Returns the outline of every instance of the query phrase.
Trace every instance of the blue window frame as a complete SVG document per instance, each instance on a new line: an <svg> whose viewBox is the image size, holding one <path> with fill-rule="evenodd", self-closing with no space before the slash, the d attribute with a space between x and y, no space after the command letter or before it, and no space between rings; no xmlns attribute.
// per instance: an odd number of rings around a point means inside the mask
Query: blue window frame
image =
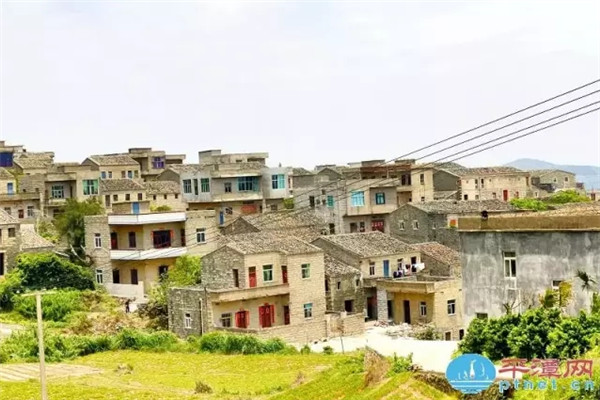
<svg viewBox="0 0 600 400"><path fill-rule="evenodd" d="M328 195L327 198L327 207L332 208L334 207L334 196L330 195Z"/></svg>
<svg viewBox="0 0 600 400"><path fill-rule="evenodd" d="M14 183L10 182L8 183L7 184L7 194L12 195L10 194L14 194Z"/></svg>
<svg viewBox="0 0 600 400"><path fill-rule="evenodd" d="M272 175L272 189L285 189L285 175L283 174L274 174L276 175Z"/></svg>
<svg viewBox="0 0 600 400"><path fill-rule="evenodd" d="M375 202L378 206L379 205L385 204L385 193L381 192L379 192L375 194Z"/></svg>
<svg viewBox="0 0 600 400"><path fill-rule="evenodd" d="M258 191L259 189L258 181L258 177L238 177L238 191L242 192L251 191Z"/></svg>
<svg viewBox="0 0 600 400"><path fill-rule="evenodd" d="M365 205L364 191L354 191L356 192L351 192L351 206L356 207L366 206Z"/></svg>
<svg viewBox="0 0 600 400"><path fill-rule="evenodd" d="M106 179L107 178L107 174L106 171L102 171L101 173L101 177L102 179Z"/></svg>

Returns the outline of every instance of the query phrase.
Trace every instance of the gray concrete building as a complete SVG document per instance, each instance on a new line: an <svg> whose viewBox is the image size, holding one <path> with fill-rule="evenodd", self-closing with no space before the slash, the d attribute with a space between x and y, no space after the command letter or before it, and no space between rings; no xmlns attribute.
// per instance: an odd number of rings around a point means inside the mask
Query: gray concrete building
<svg viewBox="0 0 600 400"><path fill-rule="evenodd" d="M557 289L561 282L571 282L574 298L567 310L571 315L582 309L590 309L591 293L582 289L580 280L576 276L578 270L584 271L594 279L600 278L600 207L598 203L567 205L556 210L535 213L498 215L483 219L479 217L459 218L459 230L462 260L462 275L464 299L464 312L467 323L475 317L497 317L505 313L505 306L521 312L537 302L538 296L548 289Z"/></svg>

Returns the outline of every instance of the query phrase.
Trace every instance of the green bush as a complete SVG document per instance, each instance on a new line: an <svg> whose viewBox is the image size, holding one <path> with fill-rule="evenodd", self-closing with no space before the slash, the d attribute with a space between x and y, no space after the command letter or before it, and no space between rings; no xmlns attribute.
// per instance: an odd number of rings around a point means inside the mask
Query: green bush
<svg viewBox="0 0 600 400"><path fill-rule="evenodd" d="M522 315L517 326L513 328L508 336L507 342L513 356L530 360L534 358L547 358L546 349L550 343L549 334L554 328L560 324L561 320L560 310L556 309L549 309L537 308L528 310Z"/></svg>
<svg viewBox="0 0 600 400"><path fill-rule="evenodd" d="M431 341L436 340L440 340L441 336L433 326L427 326L424 330L420 331L415 334L415 338L419 340L427 340Z"/></svg>
<svg viewBox="0 0 600 400"><path fill-rule="evenodd" d="M0 310L11 310L14 305L14 297L17 292L22 292L24 289L22 283L22 279L21 272L17 270L13 270L4 277L6 278L0 281Z"/></svg>
<svg viewBox="0 0 600 400"><path fill-rule="evenodd" d="M301 348L300 353L303 354L310 354L312 351L309 345L307 344L306 344Z"/></svg>
<svg viewBox="0 0 600 400"><path fill-rule="evenodd" d="M331 355L334 354L334 351L332 347L330 346L324 346L323 349L323 354L327 355Z"/></svg>
<svg viewBox="0 0 600 400"><path fill-rule="evenodd" d="M581 195L575 190L564 190L566 191L561 191L554 194L547 198L546 202L550 204L563 204L572 203L587 202L592 201L588 197Z"/></svg>
<svg viewBox="0 0 600 400"><path fill-rule="evenodd" d="M488 323L488 319L483 319L477 318L472 320L468 328L467 333L459 344L459 349L461 353L466 354L468 353L483 354L484 345L486 344L487 338L485 331Z"/></svg>
<svg viewBox="0 0 600 400"><path fill-rule="evenodd" d="M412 357L413 355L411 352L407 357L397 356L394 352L390 369L390 374L398 374L403 372L407 372L411 370L413 363Z"/></svg>
<svg viewBox="0 0 600 400"><path fill-rule="evenodd" d="M287 346L281 339L273 338L275 339L262 340L252 335L242 335L220 332L212 332L199 337L192 337L188 338L188 342L192 348L203 352L229 354L254 354L277 353L286 350Z"/></svg>
<svg viewBox="0 0 600 400"><path fill-rule="evenodd" d="M117 349L146 350L165 351L173 349L176 345L178 341L177 337L172 333L163 331L150 333L142 331L130 329L124 329L114 337L113 345L113 349Z"/></svg>
<svg viewBox="0 0 600 400"><path fill-rule="evenodd" d="M21 273L21 279L22 285L28 289L36 290L41 289L74 289L79 290L94 289L95 285L93 275L91 269L86 268L71 262L53 253L22 253L17 258L16 263L16 267Z"/></svg>
<svg viewBox="0 0 600 400"><path fill-rule="evenodd" d="M498 360L509 357L511 354L511 350L508 344L508 336L512 331L520 322L521 316L518 314L509 314L496 319L489 320L484 330L484 336L486 340L482 349L482 354L484 354L492 360Z"/></svg>
<svg viewBox="0 0 600 400"><path fill-rule="evenodd" d="M63 322L75 311L84 311L84 304L82 300L81 292L77 291L60 291L55 293L42 296L42 302L43 318L50 321ZM36 299L32 296L27 297L16 297L14 300L14 309L26 318L32 319L36 319Z"/></svg>
<svg viewBox="0 0 600 400"><path fill-rule="evenodd" d="M515 198L510 201L511 205L519 209L522 209L539 211L548 210L548 205L542 201L537 199L529 198Z"/></svg>

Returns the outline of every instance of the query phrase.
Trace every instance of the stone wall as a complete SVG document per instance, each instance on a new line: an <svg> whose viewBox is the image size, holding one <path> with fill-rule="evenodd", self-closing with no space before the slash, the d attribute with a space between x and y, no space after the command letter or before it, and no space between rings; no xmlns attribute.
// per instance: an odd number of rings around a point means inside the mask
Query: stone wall
<svg viewBox="0 0 600 400"><path fill-rule="evenodd" d="M113 279L112 270L113 268L110 257L110 231L108 223L108 217L104 215L98 216L87 216L84 218L85 224L85 242L86 254L94 261L94 268L103 270L103 283L113 283ZM95 234L99 232L101 239L101 248L95 248Z"/></svg>
<svg viewBox="0 0 600 400"><path fill-rule="evenodd" d="M352 312L362 312L365 307L365 300L364 291L360 279L360 273L357 269L356 274L352 275L351 274L336 276L332 275L327 277L329 286L329 291L330 303L327 308L328 311L339 312L345 311L345 301L349 300L353 300L353 308ZM355 284L357 280L359 280L359 285Z"/></svg>
<svg viewBox="0 0 600 400"><path fill-rule="evenodd" d="M312 242L312 244L324 250L326 253L348 265L358 268L360 267L360 258L353 254L351 254L344 250L340 248L336 245L322 238L319 238Z"/></svg>
<svg viewBox="0 0 600 400"><path fill-rule="evenodd" d="M449 173L445 171L436 171L433 176L434 187L435 191L454 191L460 189L459 184L460 178L457 176Z"/></svg>
<svg viewBox="0 0 600 400"><path fill-rule="evenodd" d="M248 287L248 281L246 268L244 268L244 259L241 254L227 247L222 248L206 255L202 258L203 280L203 284L210 289L219 289L234 288L233 270L238 269L239 284L241 289Z"/></svg>
<svg viewBox="0 0 600 400"><path fill-rule="evenodd" d="M4 274L8 273L8 272L14 268L16 263L15 260L18 255L19 255L21 246L21 239L20 224L6 224L0 226L1 233L2 237L2 241L0 241L0 253L4 253ZM15 238L9 238L8 233L8 229L15 229Z"/></svg>
<svg viewBox="0 0 600 400"><path fill-rule="evenodd" d="M166 206L170 207L171 211L185 211L187 207L187 203L183 199L182 194L177 194L170 193L166 194L149 194L147 197L150 201L151 208L154 208L162 206Z"/></svg>
<svg viewBox="0 0 600 400"><path fill-rule="evenodd" d="M203 317L202 312L203 297L204 293L203 289L191 288L173 288L169 290L168 302L169 318L169 330L181 337L186 337L190 335L200 335L204 330L202 326ZM191 321L191 328L185 328L185 315L190 313Z"/></svg>

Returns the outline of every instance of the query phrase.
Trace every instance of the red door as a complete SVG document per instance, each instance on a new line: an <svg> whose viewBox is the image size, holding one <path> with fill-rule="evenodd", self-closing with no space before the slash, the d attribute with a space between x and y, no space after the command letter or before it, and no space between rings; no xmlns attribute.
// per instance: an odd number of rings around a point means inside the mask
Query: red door
<svg viewBox="0 0 600 400"><path fill-rule="evenodd" d="M282 273L282 280L284 284L287 283L288 283L288 279L287 266L283 266L281 267Z"/></svg>
<svg viewBox="0 0 600 400"><path fill-rule="evenodd" d="M260 326L264 328L271 327L274 322L275 315L274 314L274 305L265 304L265 305L259 307L259 318Z"/></svg>
<svg viewBox="0 0 600 400"><path fill-rule="evenodd" d="M256 267L250 267L249 270L249 286L252 287L256 287L257 283L256 276Z"/></svg>
<svg viewBox="0 0 600 400"><path fill-rule="evenodd" d="M508 190L503 190L503 199L504 201L508 201Z"/></svg>
<svg viewBox="0 0 600 400"><path fill-rule="evenodd" d="M249 313L250 312L241 310L241 311L236 312L236 327L241 328L246 328L248 327L249 317Z"/></svg>
<svg viewBox="0 0 600 400"><path fill-rule="evenodd" d="M289 307L290 306L287 305L283 306L284 316L284 323L285 325L289 325L290 323L290 312Z"/></svg>

